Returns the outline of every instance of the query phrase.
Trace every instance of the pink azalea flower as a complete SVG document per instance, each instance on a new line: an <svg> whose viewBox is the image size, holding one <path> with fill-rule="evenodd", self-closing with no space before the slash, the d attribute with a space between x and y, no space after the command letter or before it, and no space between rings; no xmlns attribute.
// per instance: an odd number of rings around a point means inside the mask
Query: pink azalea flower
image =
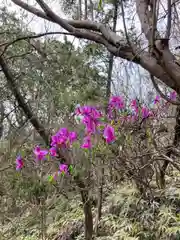
<svg viewBox="0 0 180 240"><path fill-rule="evenodd" d="M76 108L75 113L76 115L80 115L87 116L94 118L100 118L102 116L101 112L96 109L95 107L91 106L84 106Z"/></svg>
<svg viewBox="0 0 180 240"><path fill-rule="evenodd" d="M57 135L65 137L68 137L69 136L69 132L67 128L61 128L57 133Z"/></svg>
<svg viewBox="0 0 180 240"><path fill-rule="evenodd" d="M50 150L49 150L52 157L56 157L57 155L56 148L55 147L51 147Z"/></svg>
<svg viewBox="0 0 180 240"><path fill-rule="evenodd" d="M57 146L64 145L67 140L68 139L63 136L56 134L57 135L53 135L51 138L51 146L56 146L59 145Z"/></svg>
<svg viewBox="0 0 180 240"><path fill-rule="evenodd" d="M104 134L103 135L106 140L107 143L110 143L114 141L115 139L115 133L114 129L111 125L107 125L104 130Z"/></svg>
<svg viewBox="0 0 180 240"><path fill-rule="evenodd" d="M86 133L95 133L97 125L97 123L95 119L93 119L90 117L85 116L82 122L85 124L86 128Z"/></svg>
<svg viewBox="0 0 180 240"><path fill-rule="evenodd" d="M111 108L116 108L114 109L120 110L124 108L125 106L123 98L119 96L113 96L110 98L109 105Z"/></svg>
<svg viewBox="0 0 180 240"><path fill-rule="evenodd" d="M81 148L87 149L91 149L92 147L91 138L89 135L85 137L82 145L81 144Z"/></svg>
<svg viewBox="0 0 180 240"><path fill-rule="evenodd" d="M77 141L77 133L75 132L71 132L70 131L69 136L70 143L73 143L76 139Z"/></svg>
<svg viewBox="0 0 180 240"><path fill-rule="evenodd" d="M77 141L77 133L75 132L70 132L65 128L61 128L56 134L51 137L51 146L68 147L66 146L70 143L71 145L76 139Z"/></svg>
<svg viewBox="0 0 180 240"><path fill-rule="evenodd" d="M18 171L22 169L24 165L22 157L19 155L18 157L17 155L16 162L16 170Z"/></svg>
<svg viewBox="0 0 180 240"><path fill-rule="evenodd" d="M177 93L174 91L173 90L170 94L170 98L171 100L175 100L177 96Z"/></svg>
<svg viewBox="0 0 180 240"><path fill-rule="evenodd" d="M68 172L68 165L64 164L60 164L59 167L59 173L67 174Z"/></svg>
<svg viewBox="0 0 180 240"><path fill-rule="evenodd" d="M131 105L133 108L137 108L137 103L136 99L135 99L131 101Z"/></svg>
<svg viewBox="0 0 180 240"><path fill-rule="evenodd" d="M149 117L150 113L149 109L145 108L147 107L142 107L142 117L145 118Z"/></svg>
<svg viewBox="0 0 180 240"><path fill-rule="evenodd" d="M91 133L95 133L97 131L97 127L98 127L100 123L100 119L102 116L101 112L99 111L94 107L90 106L82 106L84 107L80 107L75 110L75 113L77 116L80 115L82 116L82 122L85 126L86 128L86 132L87 134Z"/></svg>
<svg viewBox="0 0 180 240"><path fill-rule="evenodd" d="M154 104L156 104L160 102L160 96L156 95L158 96L155 97Z"/></svg>
<svg viewBox="0 0 180 240"><path fill-rule="evenodd" d="M48 150L41 149L39 146L36 146L34 150L34 154L36 155L36 160L45 160L46 155L48 154Z"/></svg>
<svg viewBox="0 0 180 240"><path fill-rule="evenodd" d="M135 99L131 101L131 106L133 110L134 113L135 111L136 116L139 112L139 109L137 104L137 100Z"/></svg>

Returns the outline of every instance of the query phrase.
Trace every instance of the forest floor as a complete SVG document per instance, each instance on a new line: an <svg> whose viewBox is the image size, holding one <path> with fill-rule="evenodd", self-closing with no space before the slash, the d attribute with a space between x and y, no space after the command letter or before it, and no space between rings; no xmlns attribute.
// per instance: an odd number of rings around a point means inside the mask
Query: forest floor
<svg viewBox="0 0 180 240"><path fill-rule="evenodd" d="M95 236L94 239L101 240L122 240L148 239L154 240L159 239L166 240L180 239L180 217L177 213L179 208L180 213L180 174L175 171L171 175L166 177L167 184L166 189L162 191L155 189L154 194L155 197L153 201L144 200L140 197L136 189L132 183L123 183L117 186L111 187L105 189L107 197L104 200L102 212L102 217L99 223L99 229L98 236ZM10 219L8 223L0 226L1 231L0 240L11 240L37 240L41 239L46 240L71 240L75 239L80 240L84 240L83 231L83 224L84 218L82 206L79 196L72 196L70 201L61 195L59 199L56 195L52 204L46 203L46 207L40 206L27 207L21 217ZM94 216L96 213L96 207L93 210Z"/></svg>

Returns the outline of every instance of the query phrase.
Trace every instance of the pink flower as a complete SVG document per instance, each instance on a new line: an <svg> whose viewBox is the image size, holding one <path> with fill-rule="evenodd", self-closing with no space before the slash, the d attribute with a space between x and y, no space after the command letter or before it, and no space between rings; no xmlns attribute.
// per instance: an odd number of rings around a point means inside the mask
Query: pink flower
<svg viewBox="0 0 180 240"><path fill-rule="evenodd" d="M91 106L81 106L83 107L79 107L75 110L75 114L77 115L81 115L91 117L96 119L101 117L102 116L101 112L96 109L95 107Z"/></svg>
<svg viewBox="0 0 180 240"><path fill-rule="evenodd" d="M82 122L85 124L86 128L86 133L95 133L97 125L98 125L96 120L91 118L92 117L89 117L85 116Z"/></svg>
<svg viewBox="0 0 180 240"><path fill-rule="evenodd" d="M114 129L111 125L107 125L104 130L104 134L103 135L106 140L107 143L110 143L114 141L115 139L115 133Z"/></svg>
<svg viewBox="0 0 180 240"><path fill-rule="evenodd" d="M77 141L77 133L75 132L71 132L70 131L69 136L70 143L73 143L76 139Z"/></svg>
<svg viewBox="0 0 180 240"><path fill-rule="evenodd" d="M46 155L48 154L48 150L44 150L42 149L38 146L36 146L34 150L34 154L36 155L36 160L45 160Z"/></svg>
<svg viewBox="0 0 180 240"><path fill-rule="evenodd" d="M171 100L175 100L177 95L178 94L174 91L173 90L170 94L170 98Z"/></svg>
<svg viewBox="0 0 180 240"><path fill-rule="evenodd" d="M70 144L68 143L72 144L76 139L77 141L77 133L75 132L69 132L68 129L64 128L61 128L56 134L51 137L51 146L67 147Z"/></svg>
<svg viewBox="0 0 180 240"><path fill-rule="evenodd" d="M133 108L137 108L137 103L136 99L135 99L131 101L131 105Z"/></svg>
<svg viewBox="0 0 180 240"><path fill-rule="evenodd" d="M56 148L55 147L51 147L49 151L50 151L51 156L56 157L57 155Z"/></svg>
<svg viewBox="0 0 180 240"><path fill-rule="evenodd" d="M157 95L155 98L154 103L155 104L160 102L160 96Z"/></svg>
<svg viewBox="0 0 180 240"><path fill-rule="evenodd" d="M69 132L67 128L62 128L56 133L60 136L67 137L69 136Z"/></svg>
<svg viewBox="0 0 180 240"><path fill-rule="evenodd" d="M145 118L149 117L150 113L150 112L146 107L142 107L142 117Z"/></svg>
<svg viewBox="0 0 180 240"><path fill-rule="evenodd" d="M17 171L22 169L24 165L22 157L19 155L18 157L17 155L16 162L16 169Z"/></svg>
<svg viewBox="0 0 180 240"><path fill-rule="evenodd" d="M133 110L134 113L135 111L135 114L138 114L139 110L138 108L137 101L136 99L135 99L131 101L131 106Z"/></svg>
<svg viewBox="0 0 180 240"><path fill-rule="evenodd" d="M64 164L60 164L59 167L59 173L63 173L64 174L68 173L68 165Z"/></svg>
<svg viewBox="0 0 180 240"><path fill-rule="evenodd" d="M78 107L75 111L75 113L77 116L80 115L82 116L82 122L85 126L86 128L86 132L87 134L91 133L95 133L100 123L100 119L102 116L101 112L99 111L94 107L90 106L84 106L82 107Z"/></svg>
<svg viewBox="0 0 180 240"><path fill-rule="evenodd" d="M119 96L112 96L110 99L109 104L110 108L114 108L118 110L123 109L125 106L123 98Z"/></svg>
<svg viewBox="0 0 180 240"><path fill-rule="evenodd" d="M91 138L89 135L85 137L84 140L83 145L82 143L81 148L87 149L91 149L92 147Z"/></svg>
<svg viewBox="0 0 180 240"><path fill-rule="evenodd" d="M51 137L51 146L56 146L59 145L57 146L64 145L67 140L68 139L63 136L57 134Z"/></svg>

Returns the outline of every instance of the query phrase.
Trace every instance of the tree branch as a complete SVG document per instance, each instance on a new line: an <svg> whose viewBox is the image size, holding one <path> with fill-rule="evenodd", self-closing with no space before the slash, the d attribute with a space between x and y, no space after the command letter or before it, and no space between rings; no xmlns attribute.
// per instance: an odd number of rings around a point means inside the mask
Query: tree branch
<svg viewBox="0 0 180 240"><path fill-rule="evenodd" d="M174 105L180 105L180 103L176 101L173 101L164 94L160 89L154 78L154 76L150 75L150 77L152 81L153 85L155 89L160 95L160 96L168 102Z"/></svg>
<svg viewBox="0 0 180 240"><path fill-rule="evenodd" d="M76 32L76 29L72 26L65 20L61 18L51 10L49 6L42 0L36 0L36 1L45 13L47 17L48 17L56 22L63 28L69 32L74 33Z"/></svg>
<svg viewBox="0 0 180 240"><path fill-rule="evenodd" d="M159 51L163 56L163 61L165 58L165 65L158 64L156 57L152 56L147 52L143 52L138 50L136 46L133 54L132 48L126 43L115 33L109 28L100 23L98 23L86 20L76 21L78 20L67 20L63 19L58 16L45 4L43 0L37 0L37 1L45 12L38 9L25 3L21 0L10 0L17 5L30 12L37 16L58 24L65 27L65 29L71 31L72 35L78 38L83 38L104 45L110 53L111 53L115 56L120 57L129 61L139 64L154 76L158 78L162 81L167 85L173 89L180 92L180 88L177 90L177 85L180 74L179 68L172 60L173 58L171 52L166 49L165 50L161 49ZM152 33L152 23L149 21L152 21L152 11L148 11L148 0L136 0L136 5L138 13L142 26L143 31L149 40ZM154 35L158 36L158 32L156 30ZM171 75L167 75L167 71L171 72Z"/></svg>
<svg viewBox="0 0 180 240"><path fill-rule="evenodd" d="M153 0L153 4L151 1L147 0L136 0L136 7L137 13L139 17L141 24L142 30L146 37L149 42L150 42L153 34L155 38L160 38L159 34L157 30L158 29L153 29L153 22L156 22L156 13L154 10L155 6L156 0ZM153 33L154 30L154 34ZM154 11L154 14L153 12Z"/></svg>
<svg viewBox="0 0 180 240"><path fill-rule="evenodd" d="M37 119L37 118L33 113L25 101L17 87L15 82L14 79L13 75L8 67L8 66L5 60L1 55L0 58L0 64L2 68L2 70L7 80L9 86L17 101L19 105L23 110L25 114L31 123L37 131L47 145L49 145L49 137L45 129L40 123Z"/></svg>
<svg viewBox="0 0 180 240"><path fill-rule="evenodd" d="M35 35L30 35L24 36L17 38L14 40L10 42L7 42L0 44L0 48L1 47L5 46L1 54L2 55L3 55L9 46L19 41L26 40L34 39L42 37L48 35L59 34L70 35L74 36L73 35L72 33L64 32L48 32L44 33L40 33Z"/></svg>
<svg viewBox="0 0 180 240"><path fill-rule="evenodd" d="M168 11L167 22L166 37L168 40L170 38L171 28L171 21L172 11L172 7L171 0L168 0L168 8L167 13Z"/></svg>

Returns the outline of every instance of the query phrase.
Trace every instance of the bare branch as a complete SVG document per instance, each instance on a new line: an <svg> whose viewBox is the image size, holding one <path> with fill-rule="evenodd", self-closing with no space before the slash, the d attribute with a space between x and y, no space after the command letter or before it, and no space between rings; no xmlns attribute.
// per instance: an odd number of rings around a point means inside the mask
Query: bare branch
<svg viewBox="0 0 180 240"><path fill-rule="evenodd" d="M150 42L153 34L153 17L155 21L156 23L156 11L155 13L154 8L156 8L156 0L153 0L153 4L151 1L145 0L136 0L136 5L137 13L139 17L141 24L142 30L146 37L149 42ZM160 38L159 34L157 30L158 29L155 29L154 33L155 37L154 35L155 38ZM154 11L154 14L153 12Z"/></svg>
<svg viewBox="0 0 180 240"><path fill-rule="evenodd" d="M46 19L52 22L54 22L58 24L65 29L70 32L75 36L79 38L83 38L94 41L98 43L100 43L106 46L106 47L110 46L111 43L113 47L114 46L118 47L121 45L122 39L109 28L106 28L103 24L99 23L95 23L87 20L82 21L84 20L79 21L75 20L66 20L61 18L53 12L52 11L45 2L41 0L37 0L37 1L45 12L45 13L41 11L34 7L30 6L30 5L25 3L20 0L10 0L13 2L17 5L39 17ZM102 34L98 34L93 32L88 32L87 30L93 30L94 31L99 32ZM77 29L84 28L86 31L79 30Z"/></svg>
<svg viewBox="0 0 180 240"><path fill-rule="evenodd" d="M45 13L47 17L48 17L56 22L62 27L69 32L75 33L76 29L72 26L65 20L61 18L51 10L47 4L42 0L36 0L37 4L38 3Z"/></svg>
<svg viewBox="0 0 180 240"><path fill-rule="evenodd" d="M25 3L21 0L10 0L17 5L30 12L37 16L58 24L63 27L68 31L74 36L78 38L83 38L101 44L105 46L109 52L115 56L120 57L129 61L139 64L154 76L158 78L162 81L167 85L173 89L180 92L180 85L179 81L180 75L180 68L174 61L175 58L168 48L168 45L164 47L164 42L159 40L154 43L159 53L153 55L153 56L146 52L139 51L136 45L135 47L131 41L131 46L134 46L133 52L131 47L121 39L119 35L118 35L109 28L103 24L86 20L67 20L63 19L54 13L49 7L43 0L36 0L45 12L38 9ZM152 34L152 20L153 16L152 11L152 5L149 11L149 0L136 0L136 4L137 10L141 23L143 31L150 42ZM159 35L155 28L155 37L156 39ZM158 59L161 58L161 61ZM157 64L157 60L159 61Z"/></svg>
<svg viewBox="0 0 180 240"><path fill-rule="evenodd" d="M2 100L1 98L0 107L0 140L3 134L4 127L3 123L5 114L5 110L4 105Z"/></svg>
<svg viewBox="0 0 180 240"><path fill-rule="evenodd" d="M173 101L164 94L159 88L159 87L154 78L154 76L150 75L152 82L156 90L160 95L160 96L168 102L174 105L180 105L180 103L176 101Z"/></svg>
<svg viewBox="0 0 180 240"><path fill-rule="evenodd" d="M131 45L131 42L130 42L128 34L126 25L125 18L124 8L123 1L121 0L121 10L122 14L123 24L124 29L127 42L129 45L129 46L133 47Z"/></svg>
<svg viewBox="0 0 180 240"><path fill-rule="evenodd" d="M161 155L164 159L162 160L165 160L172 164L176 169L180 171L180 167L169 157L164 154L161 154Z"/></svg>
<svg viewBox="0 0 180 240"><path fill-rule="evenodd" d="M47 35L60 34L69 35L73 35L72 33L64 32L44 32L46 33L41 33L34 35L30 35L24 36L17 38L14 40L10 42L7 42L0 44L0 48L1 47L5 46L4 49L1 54L3 55L9 46L19 41L33 39L39 38Z"/></svg>
<svg viewBox="0 0 180 240"><path fill-rule="evenodd" d="M169 39L171 31L171 22L172 8L171 0L168 0L168 10L166 11L168 11L167 15L168 13L167 20L167 25L166 34L166 38Z"/></svg>
<svg viewBox="0 0 180 240"><path fill-rule="evenodd" d="M152 33L151 40L150 44L151 52L152 53L154 49L155 34L157 28L157 24L156 11L156 0L153 0L152 13Z"/></svg>

